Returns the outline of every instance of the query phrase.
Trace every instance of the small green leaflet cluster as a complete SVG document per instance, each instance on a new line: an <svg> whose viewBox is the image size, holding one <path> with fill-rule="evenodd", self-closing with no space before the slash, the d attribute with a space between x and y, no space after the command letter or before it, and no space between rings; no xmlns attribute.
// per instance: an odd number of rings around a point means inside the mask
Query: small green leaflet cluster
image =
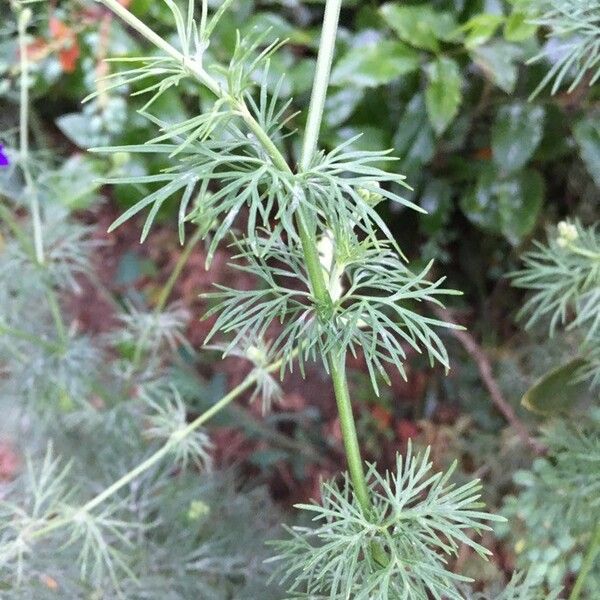
<svg viewBox="0 0 600 600"><path fill-rule="evenodd" d="M532 291L532 294L519 313L528 317L526 324L529 328L543 319L549 319L550 336L554 334L559 324L580 332L583 340L581 351L586 363L580 375L597 386L600 382L600 236L597 225L586 228L579 223L562 222L549 233L547 245L535 241L536 249L523 255L524 268L513 274L513 285Z"/></svg>
<svg viewBox="0 0 600 600"><path fill-rule="evenodd" d="M418 352L425 347L431 361L437 360L449 369L448 355L441 340L432 327L445 325L434 318L421 316L413 310L414 305L426 301L441 304L438 297L455 293L442 287L443 278L433 282L427 280L431 263L418 274L412 273L393 250L381 243L376 245L367 240L348 247L347 255L338 245L334 264L343 270L345 280L339 295L327 306L314 306L309 290L308 279L299 248L272 241L267 238L257 238L254 242L260 253L254 254L248 242L238 242L239 253L235 258L244 260L234 264L237 269L253 275L258 283L255 289L242 291L220 286L218 292L205 295L220 302L206 314L219 313L208 339L220 331L235 334L225 352L250 333L264 338L276 320L283 326L270 345L272 354L291 357L295 348L300 348L298 359L301 370L306 360L318 360L330 353L363 352L373 385L376 391L378 374L387 380L385 365L391 363L404 372L402 364L406 357L405 343ZM292 359L282 364L292 369Z"/></svg>
<svg viewBox="0 0 600 600"><path fill-rule="evenodd" d="M290 539L273 543L280 553L273 560L280 562L279 571L293 598L318 598L368 600L374 598L385 600L404 598L408 600L422 600L429 597L460 600L464 597L457 586L469 579L450 571L445 558L456 554L460 545L465 544L483 557L491 553L469 537L467 530L481 531L491 529L483 522L504 520L480 511L480 484L477 480L458 487L449 482L453 468L444 474L433 473L428 451L414 454L409 444L405 459L398 455L395 473L379 474L373 464L369 469L367 477L373 501L372 515L366 516L357 503L347 476L340 487L334 483L323 483L321 491L322 503L298 506L313 514L314 528L296 527L289 530ZM375 543L384 548L390 561L384 566L374 564L371 549Z"/></svg>

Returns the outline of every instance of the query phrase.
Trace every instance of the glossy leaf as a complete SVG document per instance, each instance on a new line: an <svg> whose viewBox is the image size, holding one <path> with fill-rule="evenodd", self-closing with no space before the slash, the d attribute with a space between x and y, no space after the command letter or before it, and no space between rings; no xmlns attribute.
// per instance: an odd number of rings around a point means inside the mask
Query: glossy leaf
<svg viewBox="0 0 600 600"><path fill-rule="evenodd" d="M535 226L542 206L544 189L543 180L538 172L531 170L523 171L508 178L501 179L496 171L491 166L482 172L474 189L463 197L461 201L461 208L468 219L473 223L486 231L502 235L513 245L517 244L532 231Z"/></svg>
<svg viewBox="0 0 600 600"><path fill-rule="evenodd" d="M600 187L600 123L598 119L591 116L578 121L573 128L573 133L580 150L581 157L586 165L588 171L593 178L597 186Z"/></svg>
<svg viewBox="0 0 600 600"><path fill-rule="evenodd" d="M417 94L409 102L400 120L393 142L395 152L400 158L399 170L407 174L409 178L425 164L431 160L435 151L435 142L434 133L426 115L425 100L423 94Z"/></svg>
<svg viewBox="0 0 600 600"><path fill-rule="evenodd" d="M451 122L457 115L462 96L461 89L462 80L458 64L453 60L445 57L441 57L427 66L427 74L429 79L425 94L427 111L431 124L438 135L442 134Z"/></svg>
<svg viewBox="0 0 600 600"><path fill-rule="evenodd" d="M514 89L516 84L518 71L515 63L522 55L522 51L519 47L500 40L489 42L485 45L479 46L472 51L472 57L474 61L479 67L485 76L489 80L507 93L511 93Z"/></svg>
<svg viewBox="0 0 600 600"><path fill-rule="evenodd" d="M401 76L419 68L420 61L418 52L401 42L388 40L374 41L367 45L354 47L337 63L332 72L332 85L353 85L359 87L374 87L388 83Z"/></svg>
<svg viewBox="0 0 600 600"><path fill-rule="evenodd" d="M531 157L542 139L545 112L543 107L524 103L515 103L503 107L498 111L492 131L492 149L494 161L503 172L510 173L520 170Z"/></svg>
<svg viewBox="0 0 600 600"><path fill-rule="evenodd" d="M430 5L414 6L405 6L399 3L389 3L381 6L381 14L388 25L393 29L400 39L413 46L438 53L440 48L439 41L448 41L456 38L457 24L451 12L435 11Z"/></svg>

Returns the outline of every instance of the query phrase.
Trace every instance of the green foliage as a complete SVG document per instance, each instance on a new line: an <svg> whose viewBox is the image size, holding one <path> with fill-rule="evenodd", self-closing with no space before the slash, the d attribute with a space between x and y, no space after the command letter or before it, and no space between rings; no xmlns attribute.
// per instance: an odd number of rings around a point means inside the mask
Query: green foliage
<svg viewBox="0 0 600 600"><path fill-rule="evenodd" d="M340 388L338 368L348 352L364 356L375 391L391 364L404 375L408 351L422 352L448 369L448 356L438 332L448 324L421 314L421 308L451 294L430 264L410 270L394 240L396 212L411 225L407 208L432 211L418 226L428 237L427 253L447 258L459 210L475 228L502 239L468 255L472 289L479 290L504 267L505 241L516 247L536 229L544 210L558 208L545 198L544 178L582 206L597 180L598 134L592 100L574 98L572 106L546 98L528 106L522 100L556 78L552 93L563 83L597 79L597 26L586 5L571 2L566 12L553 1L542 19L532 2L497 3L485 14L476 3L431 3L346 7L324 118L323 149L296 161L304 115L295 111L306 104L318 45L309 24L321 11L302 5L275 13L253 2L226 3L209 19L208 4L136 1L130 9L144 20L134 36L115 19L109 42L91 34L85 22L73 34L82 63L69 75L59 50L31 63L23 79L12 67L21 44L35 39L6 22L0 47L0 97L11 104L26 90L33 98L33 108L55 117L58 128L78 147L106 145L112 159L78 156L54 169L42 154L7 148L14 167L1 174L1 193L18 207L19 220L3 210L8 242L0 256L0 357L4 397L50 423L33 448L42 462L32 461L3 504L0 589L10 598L52 597L55 582L63 596L190 598L201 592L208 598L270 598L281 592L266 586L258 545L271 526L247 527L268 503L259 492L240 494L228 476L195 473L210 466L210 442L197 419L188 423L189 397L172 379L176 350L187 347L183 332L188 316L177 305L154 311L132 304L119 314L120 326L107 338L81 335L60 309L60 297L90 271L88 232L51 207L59 200L70 209L90 206L101 174L127 206L113 227L147 209L142 241L176 198L180 239L193 224L208 241L208 264L219 245L232 239L239 252L235 267L259 280L259 288L245 291L224 287L209 298L218 300L213 335L226 334L219 347L225 354L249 358L254 366L246 385L268 410L281 391L271 372L321 359ZM576 573L592 525L563 499L581 504L580 490L598 496L598 483L588 476L597 455L596 432L559 430L549 435L550 456L516 479L534 482L507 510L538 531L543 566L523 577L515 576L505 589L474 593L446 562L462 544L485 555L466 530L486 530L476 482L453 488L448 473L431 474L428 455L399 457L396 472L382 475L370 466L366 482L373 509L366 510L354 473L340 484L323 483L323 505L303 506L320 524L292 530L292 539L279 543L283 575L299 598L446 597L513 599L555 598L558 593L538 591L541 579L558 587L569 568ZM596 262L600 253L596 230L566 223L549 244L526 256L526 267L514 280L535 293L524 309L533 324L545 316L582 334L585 365L578 375L597 383L600 372ZM547 543L543 501L552 495L570 518L550 532L562 541ZM550 41L541 50L535 35L540 23L554 36L567 34L567 52L555 58ZM74 25L80 16L65 3L43 5L42 21L57 15ZM47 97L77 98L91 96L83 111L62 113ZM544 56L555 62L545 77L519 65ZM121 57L105 64L108 76L95 83L90 75L106 53ZM32 210L33 244L21 230L20 214ZM75 457L68 466L43 449L49 436L61 455ZM580 557L557 569L556 548ZM149 51L138 32L158 47ZM574 126L564 125L565 115L573 113ZM524 567L538 558L528 550ZM398 160L380 149L393 146ZM595 578L585 583L595 595ZM293 42L285 48L275 38Z"/></svg>
<svg viewBox="0 0 600 600"><path fill-rule="evenodd" d="M465 544L483 556L490 552L471 539L464 530L484 531L490 528L483 522L501 520L480 511L483 505L478 501L480 486L476 480L459 487L449 482L452 472L432 474L428 451L423 454L413 454L409 444L406 457L398 457L395 473L378 474L374 465L369 468L367 478L373 499L372 513L366 516L354 496L349 476L345 475L342 485L323 483L321 491L321 504L301 505L297 507L314 514L315 528L295 527L290 530L290 539L274 543L280 554L273 559L282 563L279 568L284 581L290 584L289 591L294 598L409 598L419 599L430 597L463 598L455 585L466 579L447 568L444 555L456 554L460 544ZM375 563L370 549L375 545L383 547L389 561L383 566Z"/></svg>
<svg viewBox="0 0 600 600"><path fill-rule="evenodd" d="M587 417L587 422L579 428L561 421L548 429L544 439L549 448L548 457L537 458L530 469L518 471L513 476L519 491L518 495L508 497L505 502L504 514L513 525L512 535L520 567L531 568L531 576L536 581L544 581L551 587L557 586L570 574L576 574L580 571L586 550L596 526L600 493L600 429L597 410ZM590 598L595 597L600 590L600 580L593 570L585 585Z"/></svg>
<svg viewBox="0 0 600 600"><path fill-rule="evenodd" d="M577 335L579 356L545 375L525 394L523 402L528 408L544 415L560 413L567 416L546 429L545 440L549 456L536 459L531 469L517 472L513 478L521 489L519 494L505 500L505 513L514 523L515 548L522 566L532 565L531 575L553 587L570 574L579 574L569 598L578 598L583 590L592 598L600 593L600 584L594 568L600 542L600 529L598 523L598 499L600 495L600 425L597 402L597 387L600 376L599 349L600 306L598 302L600 290L600 247L597 226L585 228L579 223L562 221L549 233L547 245L536 242L536 250L524 254L524 268L513 275L513 283L532 292L520 313L528 317L527 325L531 326L540 321L549 321L550 337L561 324Z"/></svg>
<svg viewBox="0 0 600 600"><path fill-rule="evenodd" d="M532 295L521 310L521 314L528 317L526 324L530 327L542 319L549 319L549 331L552 336L559 325L566 325L568 330L579 331L582 341L581 351L586 363L579 371L582 378L590 379L594 386L600 381L600 365L598 358L600 343L600 237L596 226L585 228L579 223L561 222L556 229L551 231L546 246L536 241L536 250L526 253L523 258L525 267L513 275L513 284L533 291Z"/></svg>
<svg viewBox="0 0 600 600"><path fill-rule="evenodd" d="M551 89L552 94L556 93L565 80L572 80L568 88L569 92L573 91L582 81L585 76L589 75L588 85L592 86L600 76L600 48L598 44L600 33L600 23L597 7L593 1L583 0L541 0L536 7L543 14L536 19L535 23L548 28L551 40L541 54L533 58L533 61L551 53L555 55L554 64L533 93L534 96L554 79Z"/></svg>

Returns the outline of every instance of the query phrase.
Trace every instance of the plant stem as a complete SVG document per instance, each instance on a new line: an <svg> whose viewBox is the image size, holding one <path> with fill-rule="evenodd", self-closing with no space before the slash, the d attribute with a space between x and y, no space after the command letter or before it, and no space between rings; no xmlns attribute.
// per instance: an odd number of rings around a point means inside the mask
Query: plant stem
<svg viewBox="0 0 600 600"><path fill-rule="evenodd" d="M331 356L329 360L331 371L331 377L333 382L342 433L348 464L349 473L352 481L357 500L363 509L368 512L371 508L371 502L363 468L363 464L350 400L345 367L345 355L337 360Z"/></svg>
<svg viewBox="0 0 600 600"><path fill-rule="evenodd" d="M36 261L40 264L44 264L44 254L40 210L38 197L29 169L28 161L29 157L29 90L28 86L29 66L26 38L26 30L31 18L31 9L25 8L18 15L18 34L21 71L20 76L20 120L19 124L20 152L21 163L27 190L31 197L31 207Z"/></svg>
<svg viewBox="0 0 600 600"><path fill-rule="evenodd" d="M300 164L301 169L307 169L317 148L323 113L330 76L342 0L327 0L326 2L316 67ZM338 355L332 352L328 358L328 362L336 399L350 476L357 500L365 513L369 514L372 509L369 492L365 476L347 382L345 362L345 352ZM326 284L319 258L315 237L308 224L303 211L299 211L297 222L307 270L315 298L318 304L330 304L331 300Z"/></svg>
<svg viewBox="0 0 600 600"><path fill-rule="evenodd" d="M569 600L579 600L584 583L592 569L595 561L600 551L600 518L596 524L595 528L582 565L574 585L569 596Z"/></svg>
<svg viewBox="0 0 600 600"><path fill-rule="evenodd" d="M203 231L201 227L198 227L179 256L174 268L165 284L161 289L155 309L156 313L163 310L172 292L174 286L189 258L194 248L202 237Z"/></svg>
<svg viewBox="0 0 600 600"><path fill-rule="evenodd" d="M339 17L342 0L327 0L326 2L316 67L303 143L300 165L303 170L307 169L317 148L323 113L329 81L335 46Z"/></svg>

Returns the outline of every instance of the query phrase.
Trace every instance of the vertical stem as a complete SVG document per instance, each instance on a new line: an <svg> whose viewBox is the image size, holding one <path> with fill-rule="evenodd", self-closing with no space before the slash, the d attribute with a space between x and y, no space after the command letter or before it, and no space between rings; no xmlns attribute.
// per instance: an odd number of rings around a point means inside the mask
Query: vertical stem
<svg viewBox="0 0 600 600"><path fill-rule="evenodd" d="M29 67L26 40L26 30L31 18L31 10L27 8L18 13L18 29L20 64L21 69L20 76L20 121L19 126L21 162L26 184L26 188L31 198L31 210L33 226L34 244L36 260L40 264L44 264L44 254L40 210L37 192L33 184L28 164L29 150L29 91L28 87Z"/></svg>
<svg viewBox="0 0 600 600"><path fill-rule="evenodd" d="M595 528L582 565L572 590L569 596L569 600L579 600L584 583L592 569L595 561L600 551L600 518L596 524Z"/></svg>
<svg viewBox="0 0 600 600"><path fill-rule="evenodd" d="M363 510L369 511L371 507L369 492L366 482L357 434L350 399L347 381L344 355L337 360L332 355L329 359L331 377L333 382L344 445L348 463L349 472L357 499Z"/></svg>
<svg viewBox="0 0 600 600"><path fill-rule="evenodd" d="M318 140L329 81L334 51L341 5L341 0L327 0L325 10L314 79L300 164L301 169L307 169L318 146ZM348 469L357 500L367 515L372 508L362 460L348 388L345 364L345 352L338 355L331 353L328 359L334 389L348 465ZM307 271L315 298L319 304L331 303L331 301L319 259L313 228L301 209L296 220L302 245Z"/></svg>
<svg viewBox="0 0 600 600"><path fill-rule="evenodd" d="M306 170L317 147L322 118L330 76L331 67L333 59L336 37L342 0L327 0L324 15L316 67L307 120L301 158L301 168Z"/></svg>

